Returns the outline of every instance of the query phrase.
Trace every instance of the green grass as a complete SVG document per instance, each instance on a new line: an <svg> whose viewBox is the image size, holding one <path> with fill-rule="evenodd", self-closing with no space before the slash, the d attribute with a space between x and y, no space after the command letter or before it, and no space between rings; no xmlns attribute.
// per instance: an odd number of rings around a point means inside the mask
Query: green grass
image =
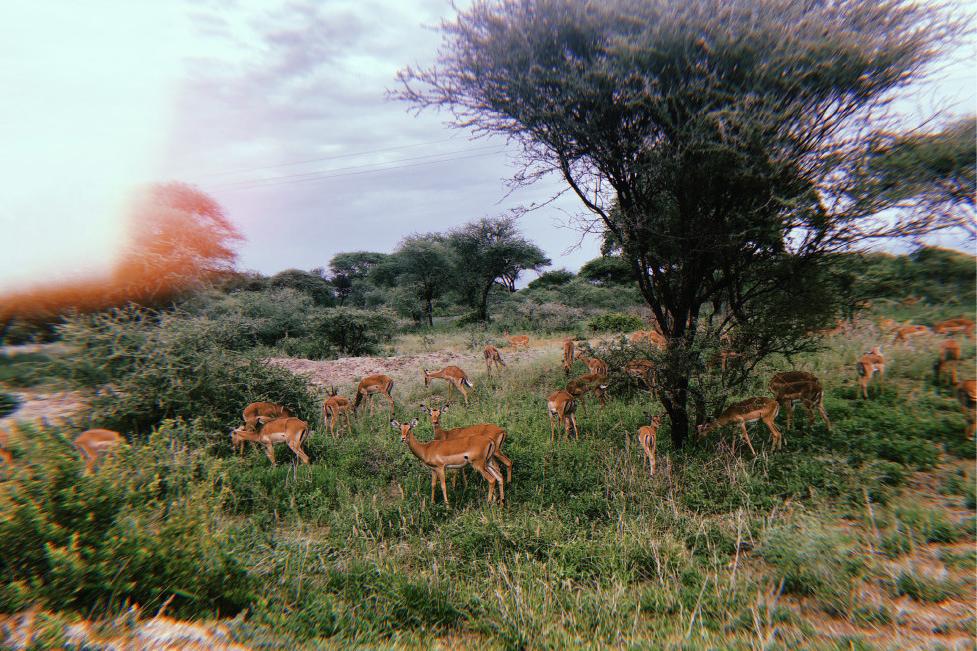
<svg viewBox="0 0 977 651"><path fill-rule="evenodd" d="M43 369L52 359L49 355L42 353L22 353L11 355L0 353L0 382L11 387L29 387L40 383L44 380Z"/></svg>

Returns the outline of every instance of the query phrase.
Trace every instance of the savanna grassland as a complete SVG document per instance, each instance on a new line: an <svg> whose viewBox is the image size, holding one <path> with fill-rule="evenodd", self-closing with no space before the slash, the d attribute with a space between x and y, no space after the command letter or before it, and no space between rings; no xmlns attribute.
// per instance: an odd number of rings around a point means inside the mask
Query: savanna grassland
<svg viewBox="0 0 977 651"><path fill-rule="evenodd" d="M895 348L865 314L810 355L764 362L743 395L765 395L770 373L793 366L821 376L832 430L797 409L783 449L774 452L763 426L750 428L758 455L731 445L736 432L729 426L676 452L664 424L659 434L657 473L650 477L634 432L659 406L612 366L610 402L603 410L591 399L578 416L581 440L551 444L544 396L566 382L560 366L560 336L533 337L533 351L494 377L485 376L480 346L491 341L507 355L504 338L495 334L401 336L390 352L453 348L476 384L468 409L456 401L445 417L447 427L490 421L507 429L506 451L515 463L504 509L486 504L487 484L469 470L468 485L449 486L452 508L430 501L430 473L405 449L384 408L354 417L352 431L333 440L324 434L318 413L319 389L277 367L260 366L259 378L246 370L257 360L237 360L240 387L227 378L201 338L193 338L197 365L177 374L181 383L227 381L219 397L237 415L247 396L264 397L269 380L316 430L306 446L312 465L296 467L283 446L273 468L257 447L234 457L219 413L163 419L88 476L68 440L82 422L46 427L23 425L9 443L15 459L0 485L0 543L4 551L0 604L6 613L31 613L7 620L8 643L30 630L35 648L58 648L73 640L138 639L139 626L163 609L168 616L209 623L207 642L278 648L426 646L501 648L627 647L664 648L972 648L974 627L974 443L964 438L964 419L952 390L934 385L931 369L939 340L929 336ZM419 367L413 382L400 382L394 392L399 420L420 419L419 439L432 437L420 405L443 400L446 384L424 387ZM870 401L858 398L853 360L880 341L888 357L885 382L872 384ZM127 419L128 411L106 405L131 402L124 387L104 387L91 398L95 417ZM129 350L119 332L142 342L166 321L135 325L115 315L114 350ZM628 351L613 334L598 338L609 359ZM964 338L963 377L973 376L974 344ZM143 361L140 367L157 384L173 375ZM80 372L78 359L62 362L61 377ZM186 359L175 354L162 357L168 369ZM68 347L81 341L67 328ZM176 324L164 338L180 340ZM89 331L86 350L98 349ZM200 399L196 386L186 399Z"/></svg>

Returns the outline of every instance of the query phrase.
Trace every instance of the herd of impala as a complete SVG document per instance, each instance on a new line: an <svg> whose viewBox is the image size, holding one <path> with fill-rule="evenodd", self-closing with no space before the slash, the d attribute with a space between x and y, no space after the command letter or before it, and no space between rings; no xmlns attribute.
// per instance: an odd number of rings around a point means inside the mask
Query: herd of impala
<svg viewBox="0 0 977 651"><path fill-rule="evenodd" d="M450 402L438 407L421 406L430 419L434 435L430 442L419 442L414 435L417 419L404 423L392 418L390 423L414 456L431 469L431 498L433 503L439 482L445 504L449 503L444 471L472 466L489 484L489 503L494 501L497 487L500 503L504 502L504 484L512 478L512 460L502 451L508 433L496 424L484 423L446 430L441 427L441 416L449 409ZM744 442L756 455L746 425L760 420L770 430L773 450L782 447L783 437L775 422L781 408L786 408L788 429L792 428L794 403L799 401L808 413L809 423L813 425L816 410L829 430L831 425L823 404L824 390L818 378L809 372L795 370L776 373L767 385L774 397L754 396L729 405L717 418L698 427L699 438L727 424L738 426ZM911 344L912 339L926 333L944 335L934 367L934 378L938 385L947 381L954 388L967 422L966 435L971 438L977 431L977 380L958 381L957 370L962 350L954 335L962 334L974 339L975 321L960 317L935 324L932 328L883 320L879 325L883 333L894 333L894 343ZM584 398L592 392L603 408L606 403L610 367L606 362L579 349L572 338L564 339L562 368L567 377L578 360L590 371L567 382L565 387L547 396L547 409L551 427L551 444L555 441L557 425L563 430L565 439L580 437L576 419L577 405L584 407ZM275 465L274 445L284 442L304 465L310 461L302 446L310 434L309 423L296 417L287 407L270 402L254 402L243 410L244 425L231 431L231 443L235 451L242 452L248 440L261 445L271 463ZM393 380L384 374L365 376L359 383L352 401L330 386L322 407L323 424L335 438L336 428L350 430L350 418L366 400L372 415L375 397L385 397L394 416ZM88 429L73 441L86 465L86 472L93 472L97 459L127 443L120 433L105 429ZM886 363L880 346L876 346L856 360L855 371L863 400L869 397L868 388L873 378L884 379ZM447 382L448 400L454 388L467 406L472 383L463 369L453 365L434 371L423 369L425 387L437 378ZM636 436L645 454L652 476L656 471L657 432L663 416L646 413L649 424L639 427ZM651 392L655 383L655 363L648 359L630 360L621 370ZM652 330L633 333L629 338L632 343L664 348L666 341L662 333ZM487 375L506 367L497 347L486 345L483 351ZM0 457L7 465L13 461L7 447L8 433L0 429ZM505 332L511 348L529 347L528 335L511 336ZM735 351L723 350L715 361L725 369L729 360L740 356ZM507 468L504 480L499 464Z"/></svg>

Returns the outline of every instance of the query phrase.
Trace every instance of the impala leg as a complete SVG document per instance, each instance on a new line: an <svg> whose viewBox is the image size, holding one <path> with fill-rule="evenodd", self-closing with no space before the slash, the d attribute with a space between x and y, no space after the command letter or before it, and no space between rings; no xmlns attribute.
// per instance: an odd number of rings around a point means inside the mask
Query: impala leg
<svg viewBox="0 0 977 651"><path fill-rule="evenodd" d="M549 420L551 425L551 446L554 442L555 436L555 432L554 415L552 411L548 411Z"/></svg>
<svg viewBox="0 0 977 651"><path fill-rule="evenodd" d="M794 407L794 400L790 399L785 400L787 415L787 428L792 430L792 426Z"/></svg>
<svg viewBox="0 0 977 651"><path fill-rule="evenodd" d="M346 429L347 433L351 433L351 426L349 414L349 410L347 409L342 412L345 417L346 425Z"/></svg>
<svg viewBox="0 0 977 651"><path fill-rule="evenodd" d="M264 444L265 446L266 455L269 459L272 465L273 466L277 465L276 464L273 444L269 442Z"/></svg>
<svg viewBox="0 0 977 651"><path fill-rule="evenodd" d="M297 442L294 443L290 442L288 444L290 448L301 461L304 464L309 464L309 458L306 454L302 448L301 443Z"/></svg>
<svg viewBox="0 0 977 651"><path fill-rule="evenodd" d="M446 506L450 506L448 495L446 487L445 476L445 469L442 467L437 468L438 477L442 491L443 496L444 500Z"/></svg>
<svg viewBox="0 0 977 651"><path fill-rule="evenodd" d="M822 401L817 404L817 408L819 413L821 417L825 423L828 430L832 429L831 428L831 424L823 405L823 398Z"/></svg>
<svg viewBox="0 0 977 651"><path fill-rule="evenodd" d="M742 436L745 441L755 457L756 455L755 449L753 447L744 421L740 421L740 424L742 432Z"/></svg>
<svg viewBox="0 0 977 651"><path fill-rule="evenodd" d="M490 462L488 467L490 471L494 476L497 482L500 496L499 501L500 505L504 506L505 501L504 488L505 482L502 477L500 470L494 462Z"/></svg>
<svg viewBox="0 0 977 651"><path fill-rule="evenodd" d="M497 451L494 455L494 458L499 461L505 466L507 470L507 474L506 481L511 482L512 472L512 463L511 459L501 452Z"/></svg>
<svg viewBox="0 0 977 651"><path fill-rule="evenodd" d="M770 431L773 438L773 449L780 449L782 445L782 435L774 421L776 413L773 415L763 419L763 421L767 426Z"/></svg>
<svg viewBox="0 0 977 651"><path fill-rule="evenodd" d="M575 439L579 441L579 432L577 424L575 419L575 415L571 414L569 418L570 425L572 423L572 428Z"/></svg>
<svg viewBox="0 0 977 651"><path fill-rule="evenodd" d="M655 472L656 468L657 437L656 433L653 432L651 436L650 463L650 474L653 476Z"/></svg>
<svg viewBox="0 0 977 651"><path fill-rule="evenodd" d="M493 473L488 470L484 461L478 462L473 461L472 464L475 468L486 480L489 484L488 503L492 503L494 501L495 487L497 480Z"/></svg>
<svg viewBox="0 0 977 651"><path fill-rule="evenodd" d="M390 403L391 416L394 414L395 410L395 405L394 401L392 397L389 393L384 393L383 395L385 396Z"/></svg>

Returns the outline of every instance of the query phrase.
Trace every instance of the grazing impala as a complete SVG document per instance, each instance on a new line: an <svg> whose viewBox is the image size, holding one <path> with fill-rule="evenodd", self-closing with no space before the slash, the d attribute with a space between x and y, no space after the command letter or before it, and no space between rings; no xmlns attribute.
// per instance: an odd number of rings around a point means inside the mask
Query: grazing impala
<svg viewBox="0 0 977 651"><path fill-rule="evenodd" d="M444 379L448 384L448 388L447 399L450 399L452 386L462 394L466 407L468 403L468 393L466 388L474 388L472 384L464 370L456 366L449 365L438 371L430 371L424 368L424 380L425 386L429 386L432 379Z"/></svg>
<svg viewBox="0 0 977 651"><path fill-rule="evenodd" d="M504 368L507 367L501 356L497 348L491 345L486 345L483 351L484 355L487 372L490 376L492 366L496 366L497 371L500 366Z"/></svg>
<svg viewBox="0 0 977 651"><path fill-rule="evenodd" d="M358 386L353 406L353 413L357 413L360 404L364 398L368 400L370 407L371 416L373 412L373 401L370 397L376 394L382 395L389 401L390 405L391 414L394 414L395 405L391 394L394 384L393 380L388 376L381 374L377 374L368 376L362 379Z"/></svg>
<svg viewBox="0 0 977 651"><path fill-rule="evenodd" d="M600 403L602 409L606 404L606 391L608 387L606 383L607 377L592 373L580 376L568 382L566 389L575 399L580 402L584 409L583 397L588 393L594 393Z"/></svg>
<svg viewBox="0 0 977 651"><path fill-rule="evenodd" d="M571 433L579 441L579 431L575 419L576 402L573 396L568 392L564 390L560 390L548 396L547 401L547 405L548 413L551 425L551 445L555 441L555 422L559 422L563 426L566 440L569 440Z"/></svg>
<svg viewBox="0 0 977 651"><path fill-rule="evenodd" d="M400 431L402 441L418 459L432 470L431 495L432 504L435 499L435 487L439 479L445 504L450 506L445 481L445 469L463 468L470 463L489 483L488 503L494 502L496 483L500 492L499 504L504 503L504 479L493 463L497 445L490 436L478 436L440 441L434 440L426 443L418 441L414 435L413 429L418 423L417 418L407 423L401 423L392 419L389 424L396 430Z"/></svg>
<svg viewBox="0 0 977 651"><path fill-rule="evenodd" d="M973 320L963 317L937 322L932 328L934 333L950 335L951 334L964 333L969 339L974 339L975 333L975 323Z"/></svg>
<svg viewBox="0 0 977 651"><path fill-rule="evenodd" d="M957 389L957 396L967 422L966 435L969 438L973 438L977 429L977 381L973 380L967 380L958 384Z"/></svg>
<svg viewBox="0 0 977 651"><path fill-rule="evenodd" d="M243 418L245 422L245 429L252 432L257 430L257 426L265 421L281 417L287 417L295 415L290 410L285 407L275 403L269 402L255 402L248 405L243 412Z"/></svg>
<svg viewBox="0 0 977 651"><path fill-rule="evenodd" d="M337 390L334 386L330 388L327 398L324 402L322 411L324 424L329 427L330 433L335 439L335 425L340 416L345 417L347 434L351 429L349 413L352 409L352 405L349 399L344 396L339 396ZM340 429L342 429L342 425L340 421Z"/></svg>
<svg viewBox="0 0 977 651"><path fill-rule="evenodd" d="M958 363L961 358L961 349L959 343L953 339L948 339L942 343L939 356L934 366L935 381L937 385L942 385L944 376L947 377L951 386L956 386L958 383L957 371Z"/></svg>
<svg viewBox="0 0 977 651"><path fill-rule="evenodd" d="M779 449L782 444L782 435L775 423L775 419L779 411L779 403L774 399L763 397L751 397L730 406L714 421L699 426L698 431L700 439L711 431L730 423L739 424L743 438L755 456L756 454L749 437L746 426L750 422L762 421L771 432L774 449Z"/></svg>
<svg viewBox="0 0 977 651"><path fill-rule="evenodd" d="M507 435L506 431L497 425L488 423L480 423L466 427L462 427L445 430L441 427L440 418L450 407L450 402L439 408L432 408L422 405L424 412L430 416L435 440L449 440L474 436L490 436L496 444L494 459L506 466L507 474L506 481L512 482L512 461L502 451Z"/></svg>
<svg viewBox="0 0 977 651"><path fill-rule="evenodd" d="M641 444L649 464L649 471L651 476L653 476L656 468L657 431L663 418L660 414L652 418L646 412L646 417L650 419L650 424L643 426L638 429L637 436L639 443Z"/></svg>
<svg viewBox="0 0 977 651"><path fill-rule="evenodd" d="M872 347L870 352L863 354L856 365L856 369L858 376L858 380L861 387L864 399L868 398L867 391L867 387L873 376L877 373L879 376L879 382L883 382L885 370L885 359L880 346Z"/></svg>
<svg viewBox="0 0 977 651"><path fill-rule="evenodd" d="M666 338L660 333L654 330L647 331L636 331L629 336L629 342L636 345L645 343L663 350L667 342Z"/></svg>
<svg viewBox="0 0 977 651"><path fill-rule="evenodd" d="M654 383L654 372L655 368L654 364L651 360L643 359L637 359L628 362L624 368L626 374L630 377L634 378L643 383L648 390L652 390Z"/></svg>
<svg viewBox="0 0 977 651"><path fill-rule="evenodd" d="M908 325L897 328L895 336L894 343L911 343L911 339L915 337L927 334L930 332L929 328L923 325Z"/></svg>
<svg viewBox="0 0 977 651"><path fill-rule="evenodd" d="M568 337L569 338L564 339L563 346L563 368L565 375L569 375L573 364L575 360L575 345L573 339Z"/></svg>
<svg viewBox="0 0 977 651"><path fill-rule="evenodd" d="M795 401L800 401L808 412L810 425L814 424L814 411L815 407L830 431L831 425L823 406L823 389L817 377L810 373L803 371L786 371L774 375L769 383L769 387L781 407L786 406L787 416L787 428L792 429L793 407Z"/></svg>
<svg viewBox="0 0 977 651"><path fill-rule="evenodd" d="M263 445L267 456L273 466L276 465L274 449L274 444L285 442L303 464L309 464L309 459L302 447L309 434L308 424L304 421L294 417L281 417L264 423L259 432L253 432L243 428L232 430L231 437L232 445L236 447L244 441L253 441Z"/></svg>
<svg viewBox="0 0 977 651"><path fill-rule="evenodd" d="M127 444L125 439L120 433L105 429L90 429L76 437L73 444L80 453L86 465L86 473L91 473L98 457L103 456L113 451L123 444Z"/></svg>
<svg viewBox="0 0 977 651"><path fill-rule="evenodd" d="M520 347L528 347L529 341L528 335L510 335L507 329L503 333L512 348L516 349Z"/></svg>
<svg viewBox="0 0 977 651"><path fill-rule="evenodd" d="M589 356L581 352L576 358L580 360L587 366L591 374L599 375L606 378L609 372L609 368L606 362L598 358Z"/></svg>

